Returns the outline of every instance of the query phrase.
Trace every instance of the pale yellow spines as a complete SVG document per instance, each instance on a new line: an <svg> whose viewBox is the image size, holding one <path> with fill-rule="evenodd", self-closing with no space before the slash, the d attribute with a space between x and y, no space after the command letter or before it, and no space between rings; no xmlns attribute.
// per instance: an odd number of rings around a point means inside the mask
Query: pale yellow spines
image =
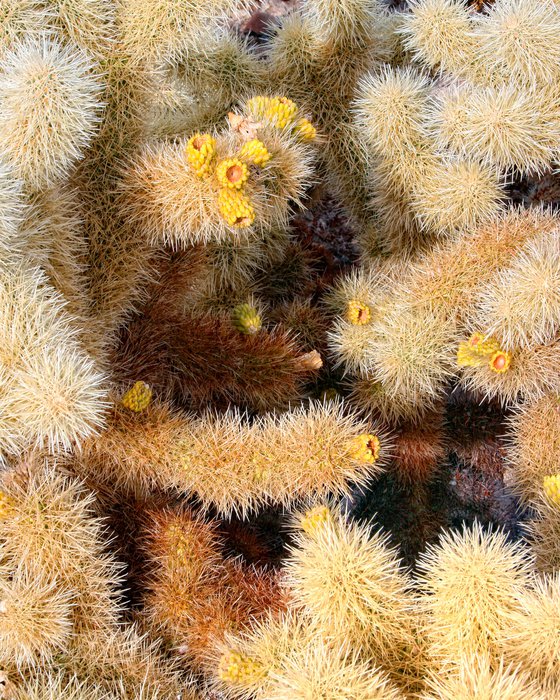
<svg viewBox="0 0 560 700"><path fill-rule="evenodd" d="M419 583L423 593L420 603L426 616L424 633L429 640L431 656L440 663L455 662L462 654L489 655L496 658L501 631L510 612L515 609L518 594L529 585L534 559L526 548L509 542L503 532L485 532L480 524L476 523L470 528L464 527L462 531L444 533L437 546L429 545L419 561Z"/></svg>
<svg viewBox="0 0 560 700"><path fill-rule="evenodd" d="M81 50L44 35L39 38L28 38L3 56L3 70L0 76L0 89L2 96L0 107L0 149L5 160L19 177L37 189L54 184L68 174L72 166L80 159L91 142L99 122L102 105L100 99L102 84L96 75L97 67L87 54Z"/></svg>
<svg viewBox="0 0 560 700"><path fill-rule="evenodd" d="M124 407L134 412L138 413L144 410L150 404L152 397L152 389L149 385L142 381L137 381L122 397L121 402Z"/></svg>
<svg viewBox="0 0 560 700"><path fill-rule="evenodd" d="M502 172L509 168L514 168L522 173L537 173L546 171L554 159L560 144L560 122L554 89L550 87L526 86L521 87L511 82L502 84L476 87L464 86L457 90L443 93L433 113L433 123L439 148L446 149L464 158L476 159L486 166Z"/></svg>
<svg viewBox="0 0 560 700"><path fill-rule="evenodd" d="M25 564L12 568L4 563L0 569L0 661L7 665L14 663L22 669L37 667L51 663L55 655L66 650L72 631L72 610L74 593L61 580L51 579L42 570L29 567L30 561Z"/></svg>
<svg viewBox="0 0 560 700"><path fill-rule="evenodd" d="M560 49L555 39L560 31L560 7L552 0L500 0L490 6L487 13L478 16L474 26L475 34L478 45L478 60L489 73L502 80L513 80L518 83L530 84L535 82L543 84L557 82L560 76Z"/></svg>
<svg viewBox="0 0 560 700"><path fill-rule="evenodd" d="M544 232L534 239L529 241L513 259L506 269L499 272L482 287L476 304L475 317L485 330L498 338L504 349L511 350L517 347L528 348L541 344L547 344L554 340L560 326L560 231L557 229L551 232Z"/></svg>
<svg viewBox="0 0 560 700"><path fill-rule="evenodd" d="M560 461L560 401L557 394L548 394L534 401L527 402L518 407L508 421L508 429L506 445L506 459L511 475L511 484L524 505L536 500L542 492L545 478L557 474Z"/></svg>
<svg viewBox="0 0 560 700"><path fill-rule="evenodd" d="M502 659L495 663L488 655L477 654L475 655L465 655L453 660L446 669L440 671L432 670L427 683L428 689L419 696L419 700L479 700L546 700L539 686L531 676L513 664L508 664Z"/></svg>
<svg viewBox="0 0 560 700"><path fill-rule="evenodd" d="M529 673L541 684L546 698L556 697L560 689L560 677L558 671L558 663L560 656L560 574L556 571L554 574L535 577L531 587L520 594L515 608L508 616L507 622L502 632L500 641L503 654L507 661L519 665L523 672Z"/></svg>
<svg viewBox="0 0 560 700"><path fill-rule="evenodd" d="M330 509L330 515L316 509L296 516L295 521L298 525L293 546L286 563L285 583L296 606L301 608L311 621L317 635L343 647L346 641L355 649L366 650L379 662L384 663L399 656L399 651L413 640L409 637L408 617L412 602L411 583L406 573L401 568L395 551L388 547L387 537L373 531L371 526L358 524L347 520L342 512ZM301 523L309 523L310 516L314 521L309 534Z"/></svg>
<svg viewBox="0 0 560 700"><path fill-rule="evenodd" d="M411 52L415 58L431 68L437 68L453 74L471 75L475 71L478 58L478 43L474 32L472 17L464 0L413 0L409 5L411 12L403 16L402 23L398 30L404 38L404 46Z"/></svg>

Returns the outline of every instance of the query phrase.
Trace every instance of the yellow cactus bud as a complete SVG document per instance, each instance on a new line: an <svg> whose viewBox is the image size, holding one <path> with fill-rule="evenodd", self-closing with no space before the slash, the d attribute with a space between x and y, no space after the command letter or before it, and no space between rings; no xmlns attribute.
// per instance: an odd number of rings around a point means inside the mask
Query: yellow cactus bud
<svg viewBox="0 0 560 700"><path fill-rule="evenodd" d="M0 519L5 519L9 517L13 511L15 503L13 499L5 493L0 491Z"/></svg>
<svg viewBox="0 0 560 700"><path fill-rule="evenodd" d="M240 151L239 157L258 166L261 166L267 163L270 159L271 155L262 141L257 139L253 139L243 144L243 145Z"/></svg>
<svg viewBox="0 0 560 700"><path fill-rule="evenodd" d="M276 97L272 98L259 96L248 101L247 105L251 112L261 118L266 119L275 126L282 129L291 124L292 124L297 114L297 105L292 101L285 97Z"/></svg>
<svg viewBox="0 0 560 700"><path fill-rule="evenodd" d="M349 322L355 325L366 325L371 319L371 310L367 305L357 300L351 300L348 305L346 317Z"/></svg>
<svg viewBox="0 0 560 700"><path fill-rule="evenodd" d="M220 191L218 197L218 204L221 214L229 225L241 228L250 226L254 221L255 217L255 213L249 199L240 191L225 188Z"/></svg>
<svg viewBox="0 0 560 700"><path fill-rule="evenodd" d="M309 535L313 535L316 531L326 523L332 522L332 515L328 507L324 506L317 506L307 511L303 516L300 522L300 525L304 532Z"/></svg>
<svg viewBox="0 0 560 700"><path fill-rule="evenodd" d="M555 475L545 476L543 480L543 486L545 494L551 503L553 503L558 506L560 506L560 473Z"/></svg>
<svg viewBox="0 0 560 700"><path fill-rule="evenodd" d="M474 351L468 341L460 343L457 351L456 362L459 367L476 367L484 364L485 358Z"/></svg>
<svg viewBox="0 0 560 700"><path fill-rule="evenodd" d="M187 159L190 165L198 176L202 178L209 174L211 162L215 152L216 139L209 134L205 134L195 133L189 140L186 147L187 155Z"/></svg>
<svg viewBox="0 0 560 700"><path fill-rule="evenodd" d="M312 123L306 118L301 118L296 122L295 130L303 141L313 141L316 137L316 130Z"/></svg>
<svg viewBox="0 0 560 700"><path fill-rule="evenodd" d="M499 350L493 353L489 361L489 365L492 370L497 373L502 373L506 372L509 368L511 363L511 354L505 351Z"/></svg>
<svg viewBox="0 0 560 700"><path fill-rule="evenodd" d="M234 189L241 189L247 180L248 178L248 169L246 164L242 161L236 158L232 158L221 161L216 168L216 175L219 182L222 187Z"/></svg>
<svg viewBox="0 0 560 700"><path fill-rule="evenodd" d="M150 404L152 396L152 390L149 385L142 381L137 381L122 397L121 402L124 407L135 412L141 412Z"/></svg>
<svg viewBox="0 0 560 700"><path fill-rule="evenodd" d="M263 673L262 668L254 661L248 657L237 652L227 652L220 658L218 673L220 678L224 681L235 684L246 685L257 681L262 677Z"/></svg>
<svg viewBox="0 0 560 700"><path fill-rule="evenodd" d="M243 303L235 307L232 314L232 320L234 325L240 332L248 335L252 335L258 332L262 326L261 318L256 309L249 304Z"/></svg>
<svg viewBox="0 0 560 700"><path fill-rule="evenodd" d="M361 463L365 463L374 464L378 459L380 451L380 442L377 436L370 434L363 434L353 438L350 448L350 453L352 458Z"/></svg>
<svg viewBox="0 0 560 700"><path fill-rule="evenodd" d="M499 350L499 344L493 337L485 338L483 334L475 332L470 337L467 343L473 353L481 357L485 357Z"/></svg>

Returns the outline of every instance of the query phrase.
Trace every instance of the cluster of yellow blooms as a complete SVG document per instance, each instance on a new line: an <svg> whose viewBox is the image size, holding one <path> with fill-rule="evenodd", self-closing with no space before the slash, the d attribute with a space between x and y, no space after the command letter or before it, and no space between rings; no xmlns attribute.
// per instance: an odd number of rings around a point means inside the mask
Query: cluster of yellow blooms
<svg viewBox="0 0 560 700"><path fill-rule="evenodd" d="M379 457L380 449L380 442L378 437L372 434L363 434L354 438L350 447L350 451L351 457L361 463L368 464L374 464Z"/></svg>
<svg viewBox="0 0 560 700"><path fill-rule="evenodd" d="M473 333L469 340L460 344L457 353L457 364L461 367L476 367L487 363L491 370L497 373L503 373L507 371L511 364L511 356L509 352L500 349L498 342L492 338L486 338L480 333Z"/></svg>
<svg viewBox="0 0 560 700"><path fill-rule="evenodd" d="M357 300L351 300L348 304L346 317L349 322L354 325L366 325L371 319L371 310L367 305Z"/></svg>
<svg viewBox="0 0 560 700"><path fill-rule="evenodd" d="M560 506L560 473L555 475L545 476L543 481L543 485L544 491L547 497L550 501L556 505Z"/></svg>
<svg viewBox="0 0 560 700"><path fill-rule="evenodd" d="M218 196L218 209L228 225L238 228L248 227L254 222L255 212L250 200L243 190L250 177L249 165L262 167L270 160L271 156L264 143L255 137L242 145L237 155L220 161L213 168L213 163L216 150L216 139L210 134L195 133L188 141L186 148L188 163L198 177L205 178L214 174L220 188ZM298 118L298 106L286 97L271 97L257 96L248 101L247 106L250 112L258 118L264 118L271 124L281 129L289 127L305 141L313 140L316 136L316 130L306 118Z"/></svg>
<svg viewBox="0 0 560 700"><path fill-rule="evenodd" d="M137 381L122 397L121 402L124 407L135 412L140 412L147 408L151 401L152 395L152 390L150 386L142 381Z"/></svg>
<svg viewBox="0 0 560 700"><path fill-rule="evenodd" d="M289 127L305 141L313 141L316 137L316 130L309 120L305 118L297 119L298 112L298 108L297 104L285 97L271 97L259 96L251 99L247 102L247 106L250 112L256 117L260 119L264 119L273 125L281 129Z"/></svg>

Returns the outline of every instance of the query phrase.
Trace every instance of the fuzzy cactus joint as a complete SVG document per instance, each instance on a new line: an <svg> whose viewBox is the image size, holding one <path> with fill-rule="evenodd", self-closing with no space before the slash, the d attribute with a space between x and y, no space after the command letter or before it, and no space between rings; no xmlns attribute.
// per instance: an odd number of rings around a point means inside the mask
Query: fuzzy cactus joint
<svg viewBox="0 0 560 700"><path fill-rule="evenodd" d="M0 0L0 700L560 700L560 0Z"/></svg>

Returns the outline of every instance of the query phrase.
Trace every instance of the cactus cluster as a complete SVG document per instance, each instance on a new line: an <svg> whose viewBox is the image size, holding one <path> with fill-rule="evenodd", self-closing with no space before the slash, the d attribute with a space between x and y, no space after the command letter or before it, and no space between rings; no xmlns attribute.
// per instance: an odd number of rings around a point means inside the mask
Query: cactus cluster
<svg viewBox="0 0 560 700"><path fill-rule="evenodd" d="M398 11L384 0L296 0L274 18L245 0L1 0L0 25L0 697L9 700L550 700L560 696L560 201L556 169L560 156L560 5L557 0L410 0ZM508 517L486 505L471 518L457 494L469 478L512 505Z"/></svg>

